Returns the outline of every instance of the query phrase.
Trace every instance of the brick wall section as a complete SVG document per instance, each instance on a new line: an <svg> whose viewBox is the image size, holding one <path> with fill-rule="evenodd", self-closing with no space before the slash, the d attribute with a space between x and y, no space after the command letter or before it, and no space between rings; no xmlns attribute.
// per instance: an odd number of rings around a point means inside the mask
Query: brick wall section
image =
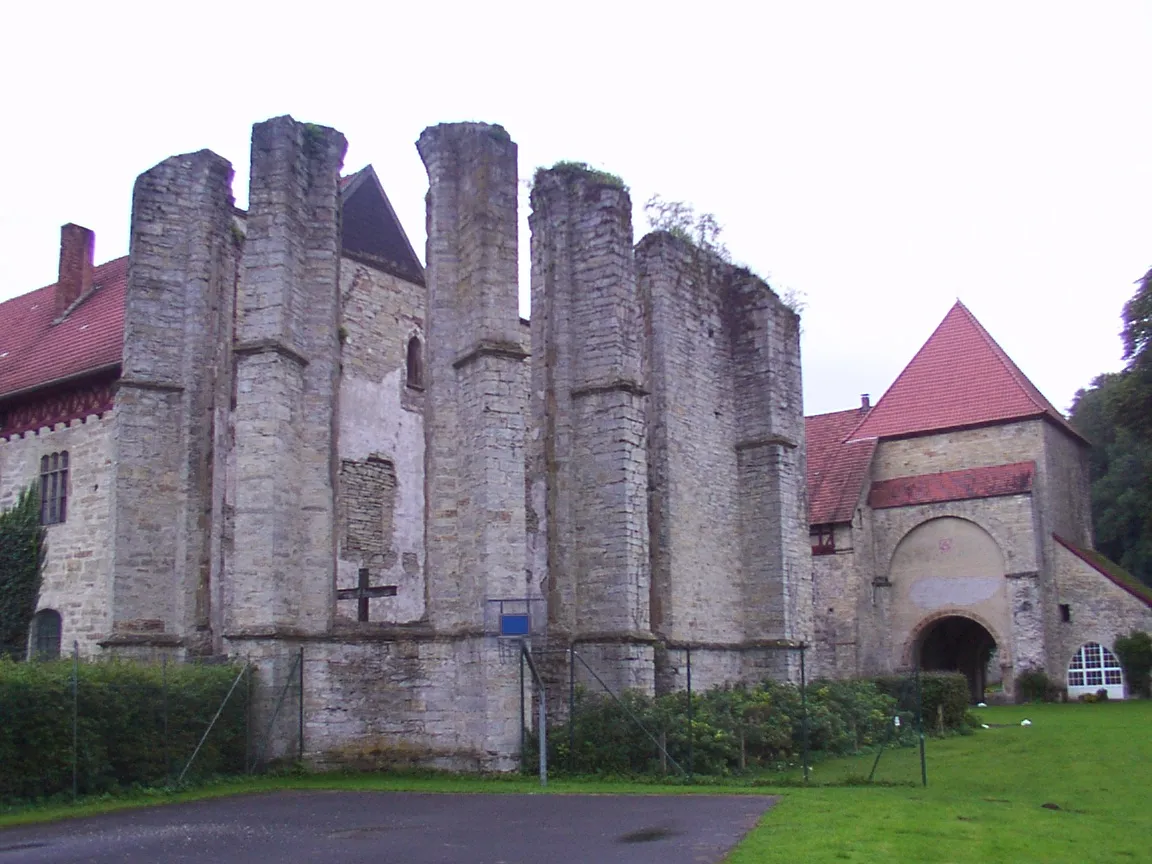
<svg viewBox="0 0 1152 864"><path fill-rule="evenodd" d="M234 635L280 628L310 632L327 631L333 614L335 582L335 540L336 406L339 369L339 273L340 251L338 177L347 142L337 131L280 117L256 125L253 129L250 204L237 305L235 443L235 542L227 628Z"/></svg>
<svg viewBox="0 0 1152 864"><path fill-rule="evenodd" d="M649 629L650 589L643 333L632 245L631 202L626 190L575 168L537 172L532 194L532 334L533 426L538 429L532 479L544 488L550 636L563 635L585 643L582 652L596 661L599 672L611 686L653 688L651 649L587 643L651 641Z"/></svg>
<svg viewBox="0 0 1152 864"><path fill-rule="evenodd" d="M425 613L424 546L424 406L426 391L407 387L407 345L410 337L424 338L425 287L345 257L341 264L342 333L338 444L340 459L361 463L376 456L393 465L395 485L390 527L379 559L373 565L373 584L397 585L397 595L370 599L370 620L397 623L419 621ZM342 544L338 552L337 588L356 588L362 557L358 554L347 554ZM356 619L356 600L338 601L338 614L347 619ZM342 509L347 499L343 487L338 491Z"/></svg>
<svg viewBox="0 0 1152 864"><path fill-rule="evenodd" d="M73 641L78 642L81 655L87 657L99 653L99 644L111 629L111 589L112 549L108 539L111 535L111 508L113 492L113 461L114 415L110 412L101 418L95 415L0 440L0 511L13 506L21 487L39 483L40 457L63 451L69 452L69 478L66 522L47 526L47 554L37 609L56 609L62 616L61 648L64 655L70 653Z"/></svg>
<svg viewBox="0 0 1152 864"><path fill-rule="evenodd" d="M435 629L477 634L455 650L475 654L474 670L456 692L457 698L476 707L461 718L460 747L490 753L493 765L509 766L518 745L518 666L500 663L496 646L481 636L488 599L524 596L526 551L524 402L528 391L526 352L521 342L517 292L517 148L502 127L473 123L443 125L426 129L416 144L429 174L427 277L426 453L428 618Z"/></svg>
<svg viewBox="0 0 1152 864"><path fill-rule="evenodd" d="M809 659L812 664L812 674L838 678L847 678L856 675L859 618L858 609L862 593L869 587L856 568L863 557L863 550L857 548L860 532L854 523L834 526L835 554L813 555L813 648Z"/></svg>
<svg viewBox="0 0 1152 864"><path fill-rule="evenodd" d="M134 645L182 643L192 654L212 651L210 604L212 565L211 519L214 483L218 482L215 454L217 405L221 395L217 372L223 345L230 341L230 307L235 274L230 163L208 151L169 158L138 178L134 191L131 244L125 305L123 370L116 397L115 504L113 527L113 645L129 649Z"/></svg>

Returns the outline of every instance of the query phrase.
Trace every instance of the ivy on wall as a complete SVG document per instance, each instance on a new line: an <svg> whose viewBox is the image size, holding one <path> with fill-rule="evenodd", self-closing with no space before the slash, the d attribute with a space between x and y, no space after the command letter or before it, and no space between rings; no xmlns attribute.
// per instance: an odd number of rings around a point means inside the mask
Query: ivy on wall
<svg viewBox="0 0 1152 864"><path fill-rule="evenodd" d="M46 549L45 529L40 525L39 497L35 486L29 486L20 491L15 507L0 513L0 657L7 656L17 660L23 659L26 653L29 625L36 610Z"/></svg>

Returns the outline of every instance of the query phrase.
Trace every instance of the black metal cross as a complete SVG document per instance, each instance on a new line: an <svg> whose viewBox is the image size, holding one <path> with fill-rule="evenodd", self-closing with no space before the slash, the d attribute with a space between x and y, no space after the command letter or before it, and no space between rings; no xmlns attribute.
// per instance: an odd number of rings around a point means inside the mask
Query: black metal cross
<svg viewBox="0 0 1152 864"><path fill-rule="evenodd" d="M338 589L337 594L337 599L358 599L358 621L365 622L369 620L369 599L375 597L396 596L398 588L394 585L370 586L370 572L368 568L361 568L358 572L359 578L358 587L350 589Z"/></svg>

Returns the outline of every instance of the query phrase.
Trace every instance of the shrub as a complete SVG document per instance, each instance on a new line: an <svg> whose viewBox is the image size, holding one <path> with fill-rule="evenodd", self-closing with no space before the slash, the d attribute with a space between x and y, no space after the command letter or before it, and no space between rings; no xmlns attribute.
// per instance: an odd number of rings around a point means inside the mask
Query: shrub
<svg viewBox="0 0 1152 864"><path fill-rule="evenodd" d="M76 695L78 791L84 794L107 792L117 786L158 783L182 770L239 672L234 666L171 664L164 671L160 666L115 661L80 664ZM0 800L40 798L71 789L73 752L73 690L71 661L17 664L0 659L0 783ZM247 716L243 688L236 689L192 766L191 776L241 772L244 768Z"/></svg>
<svg viewBox="0 0 1152 864"><path fill-rule="evenodd" d="M1054 701L1050 696L1057 690L1044 670L1034 667L1023 670L1016 678L1016 693L1018 702L1035 702Z"/></svg>
<svg viewBox="0 0 1152 864"><path fill-rule="evenodd" d="M920 674L921 690L921 710L925 729L934 729L937 725L937 719L942 714L944 728L952 730L968 728L967 718L970 694L967 680L963 674L954 672L924 672ZM881 692L895 699L901 711L911 713L915 711L916 703L915 680L907 676L882 676L871 679Z"/></svg>
<svg viewBox="0 0 1152 864"><path fill-rule="evenodd" d="M16 660L23 659L26 653L29 625L36 610L45 553L45 529L40 525L39 498L35 485L21 489L14 507L0 514L0 657L8 656Z"/></svg>
<svg viewBox="0 0 1152 864"><path fill-rule="evenodd" d="M559 725L549 730L549 751L557 768L581 774L635 775L675 771L662 758L659 748L628 715L630 711L667 750L672 759L687 769L690 740L693 772L704 775L724 775L748 769L772 769L797 762L804 746L804 710L798 686L768 681L753 687L724 687L693 694L691 723L689 727L687 693L681 692L655 697L629 691L621 698L628 711L606 695L578 690L573 725ZM896 699L886 694L872 681L820 681L809 684L807 691L807 728L809 753L815 758L853 753L881 743L890 735L893 715L898 711ZM946 704L949 727L964 728L967 686L962 676L958 676L964 699L957 713L954 706L956 686L949 675L937 685L936 704ZM914 733L911 715L905 711L898 743L911 743ZM535 741L530 741L524 759L532 765L536 757Z"/></svg>
<svg viewBox="0 0 1152 864"><path fill-rule="evenodd" d="M1147 698L1152 696L1152 636L1143 631L1133 631L1127 636L1119 637L1114 644L1113 650L1123 668L1130 692Z"/></svg>

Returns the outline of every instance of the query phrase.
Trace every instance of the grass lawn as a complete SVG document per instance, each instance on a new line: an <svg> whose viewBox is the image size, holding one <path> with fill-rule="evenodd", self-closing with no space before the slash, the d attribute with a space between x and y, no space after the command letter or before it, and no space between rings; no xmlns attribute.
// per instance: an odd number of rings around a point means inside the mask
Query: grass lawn
<svg viewBox="0 0 1152 864"><path fill-rule="evenodd" d="M991 728L970 736L928 741L928 787L815 785L812 789L781 787L782 800L732 854L728 864L772 862L981 862L1083 862L1152 861L1152 701L1087 705L1039 705L978 709ZM45 807L0 813L0 826L99 812L150 803L183 801L229 794L287 788L406 790L452 792L539 792L533 779L438 776L315 775L311 776L252 778L171 795L101 800L74 807ZM676 793L773 792L772 788L658 786L618 782L560 781L551 783L548 792ZM919 783L918 751L910 749L885 752L877 773L878 781ZM819 763L811 773L814 784L833 784L869 773L873 755ZM1024 717L1034 721L1030 728L1018 725Z"/></svg>

